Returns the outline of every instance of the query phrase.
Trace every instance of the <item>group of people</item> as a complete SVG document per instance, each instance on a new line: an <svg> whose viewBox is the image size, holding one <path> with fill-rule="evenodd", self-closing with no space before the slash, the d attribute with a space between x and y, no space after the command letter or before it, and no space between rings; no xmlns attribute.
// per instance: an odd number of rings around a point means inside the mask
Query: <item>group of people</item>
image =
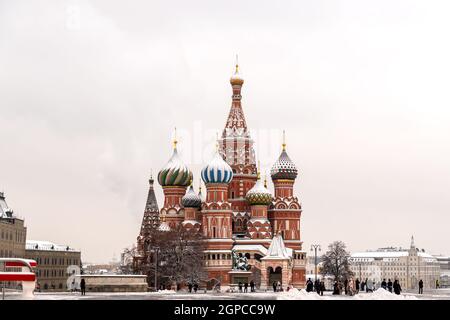
<svg viewBox="0 0 450 320"><path fill-rule="evenodd" d="M197 293L199 286L197 283L191 284L193 283L188 283L188 289L189 293L192 293L193 290L195 294L196 293Z"/></svg>
<svg viewBox="0 0 450 320"><path fill-rule="evenodd" d="M282 292L283 290L282 285L280 281L274 281L272 285L274 293L275 292Z"/></svg>
<svg viewBox="0 0 450 320"><path fill-rule="evenodd" d="M335 282L333 286L333 295L341 295L343 291L345 295L354 296L354 295L359 293L361 285L361 283L359 279L354 280L353 278L348 278L350 279L345 279L344 282L340 281L341 280L335 281Z"/></svg>
<svg viewBox="0 0 450 320"><path fill-rule="evenodd" d="M249 282L251 283L250 284L247 282L244 283L240 282L238 284L238 288L240 293L248 293L248 289L249 285L250 287L251 292L255 292L255 284L253 280Z"/></svg>
<svg viewBox="0 0 450 320"><path fill-rule="evenodd" d="M366 279L362 282L358 279L349 278L344 280L343 282L339 280L334 282L333 289L333 295L340 295L344 292L345 295L353 296L361 291L365 291L366 293L370 293L375 291L377 287L375 281L369 281L369 279ZM395 280L393 283L389 278L387 282L385 278L381 283L381 288L395 294L400 295L402 290L399 280ZM308 285L307 288L308 291Z"/></svg>
<svg viewBox="0 0 450 320"><path fill-rule="evenodd" d="M381 283L381 288L388 291L392 293L393 292L398 295L400 295L402 290L399 280L394 280L394 282L390 279L389 278L387 282L386 279L382 279L384 280Z"/></svg>
<svg viewBox="0 0 450 320"><path fill-rule="evenodd" d="M314 284L311 279L310 277L306 283L306 290L307 292L311 292L316 291L319 295L323 296L323 292L326 290L325 286L325 282L322 280L315 280Z"/></svg>

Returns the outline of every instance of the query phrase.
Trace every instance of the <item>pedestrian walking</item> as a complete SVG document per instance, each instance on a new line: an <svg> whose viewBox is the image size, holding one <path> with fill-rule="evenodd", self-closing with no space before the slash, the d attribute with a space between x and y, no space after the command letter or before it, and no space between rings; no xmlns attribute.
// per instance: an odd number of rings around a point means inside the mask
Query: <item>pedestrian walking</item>
<svg viewBox="0 0 450 320"><path fill-rule="evenodd" d="M398 295L400 295L402 290L401 287L400 282L399 284L399 280L395 280L393 285L394 293Z"/></svg>
<svg viewBox="0 0 450 320"><path fill-rule="evenodd" d="M312 278L309 278L306 284L306 291L308 292L312 292L313 290L313 283L311 279Z"/></svg>
<svg viewBox="0 0 450 320"><path fill-rule="evenodd" d="M420 279L419 284L419 294L423 294L423 288L424 284L422 279Z"/></svg>
<svg viewBox="0 0 450 320"><path fill-rule="evenodd" d="M359 277L357 280L356 278L355 285L356 294L358 294L360 289L360 282Z"/></svg>
<svg viewBox="0 0 450 320"><path fill-rule="evenodd" d="M339 295L339 285L337 281L336 280L333 286L333 295Z"/></svg>
<svg viewBox="0 0 450 320"><path fill-rule="evenodd" d="M255 292L255 284L253 280L251 280L250 284L251 292Z"/></svg>
<svg viewBox="0 0 450 320"><path fill-rule="evenodd" d="M248 293L248 284L249 286L248 282L245 282L244 287L244 293Z"/></svg>
<svg viewBox="0 0 450 320"><path fill-rule="evenodd" d="M381 282L381 287L385 290L387 290L387 284L386 279L383 279L382 284Z"/></svg>
<svg viewBox="0 0 450 320"><path fill-rule="evenodd" d="M193 287L194 289L194 293L197 293L198 287L199 287L197 283L195 283Z"/></svg>
<svg viewBox="0 0 450 320"><path fill-rule="evenodd" d="M274 293L275 292L277 292L277 285L276 281L274 281L272 286L273 286Z"/></svg>
<svg viewBox="0 0 450 320"><path fill-rule="evenodd" d="M324 280L321 280L319 284L319 292L322 297L325 290L325 285Z"/></svg>
<svg viewBox="0 0 450 320"><path fill-rule="evenodd" d="M242 291L243 287L243 283L241 282L238 283L239 293L242 293L243 289Z"/></svg>
<svg viewBox="0 0 450 320"><path fill-rule="evenodd" d="M391 280L392 279L388 279L387 288L388 286L388 291L392 293L393 289L393 284Z"/></svg>
<svg viewBox="0 0 450 320"><path fill-rule="evenodd" d="M348 293L348 282L347 278L345 278L344 283L344 287L345 295L349 294Z"/></svg>
<svg viewBox="0 0 450 320"><path fill-rule="evenodd" d="M349 296L353 296L355 293L354 281L353 278L350 278L347 283L347 293Z"/></svg>
<svg viewBox="0 0 450 320"><path fill-rule="evenodd" d="M277 291L280 292L282 292L283 291L282 286L280 281L278 281L277 287Z"/></svg>
<svg viewBox="0 0 450 320"><path fill-rule="evenodd" d="M82 281L80 283L81 295L84 296L85 296L85 291L86 287L85 280L84 278L80 280Z"/></svg>

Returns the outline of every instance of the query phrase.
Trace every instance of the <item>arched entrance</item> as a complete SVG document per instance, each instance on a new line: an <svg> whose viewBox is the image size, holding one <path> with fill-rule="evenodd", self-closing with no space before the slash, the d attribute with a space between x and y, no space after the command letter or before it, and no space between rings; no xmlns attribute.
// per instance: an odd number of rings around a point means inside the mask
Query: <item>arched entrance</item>
<svg viewBox="0 0 450 320"><path fill-rule="evenodd" d="M282 278L282 267L277 267L274 269L271 267L269 267L268 270L269 278L268 276L269 281L268 286L271 289L275 281L275 283L276 283L280 282L283 287Z"/></svg>

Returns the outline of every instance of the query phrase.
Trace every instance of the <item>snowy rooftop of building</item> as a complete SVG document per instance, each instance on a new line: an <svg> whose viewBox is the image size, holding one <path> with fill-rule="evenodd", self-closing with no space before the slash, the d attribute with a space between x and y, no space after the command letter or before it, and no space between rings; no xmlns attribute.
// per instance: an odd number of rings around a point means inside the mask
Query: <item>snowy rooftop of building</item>
<svg viewBox="0 0 450 320"><path fill-rule="evenodd" d="M293 255L293 250L290 248L286 248L282 237L281 234L279 234L274 236L270 245L268 251L266 255L263 259L290 259Z"/></svg>
<svg viewBox="0 0 450 320"><path fill-rule="evenodd" d="M235 245L233 248L234 250L239 251L256 251L261 253L266 256L268 249L266 248L262 245L256 245L258 244L253 245L249 244L250 245Z"/></svg>
<svg viewBox="0 0 450 320"><path fill-rule="evenodd" d="M79 251L75 249L65 245L60 245L47 241L27 240L26 243L26 249L29 250L53 251L62 251L79 252Z"/></svg>
<svg viewBox="0 0 450 320"><path fill-rule="evenodd" d="M0 192L0 218L11 218L13 214L13 210L10 208L8 206L6 202L5 197L3 192Z"/></svg>
<svg viewBox="0 0 450 320"><path fill-rule="evenodd" d="M409 255L409 252L406 250L398 250L394 251L373 251L361 252L353 253L350 258L382 258L380 259L389 258L394 258L405 257ZM417 252L418 256L425 258L434 258L433 256L424 252L419 251Z"/></svg>

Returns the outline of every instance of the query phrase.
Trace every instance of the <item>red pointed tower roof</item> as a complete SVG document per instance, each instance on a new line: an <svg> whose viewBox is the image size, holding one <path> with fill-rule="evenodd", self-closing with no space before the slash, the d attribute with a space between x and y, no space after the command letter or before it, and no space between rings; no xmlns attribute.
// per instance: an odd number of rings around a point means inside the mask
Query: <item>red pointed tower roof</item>
<svg viewBox="0 0 450 320"><path fill-rule="evenodd" d="M255 154L253 146L253 140L251 139L245 118L241 102L241 91L244 80L239 70L239 65L236 59L236 64L234 73L230 79L233 94L231 108L220 141L221 153L225 161L234 169L236 173L241 173L244 168L248 169L249 165L251 168L251 172L256 176L256 167Z"/></svg>

